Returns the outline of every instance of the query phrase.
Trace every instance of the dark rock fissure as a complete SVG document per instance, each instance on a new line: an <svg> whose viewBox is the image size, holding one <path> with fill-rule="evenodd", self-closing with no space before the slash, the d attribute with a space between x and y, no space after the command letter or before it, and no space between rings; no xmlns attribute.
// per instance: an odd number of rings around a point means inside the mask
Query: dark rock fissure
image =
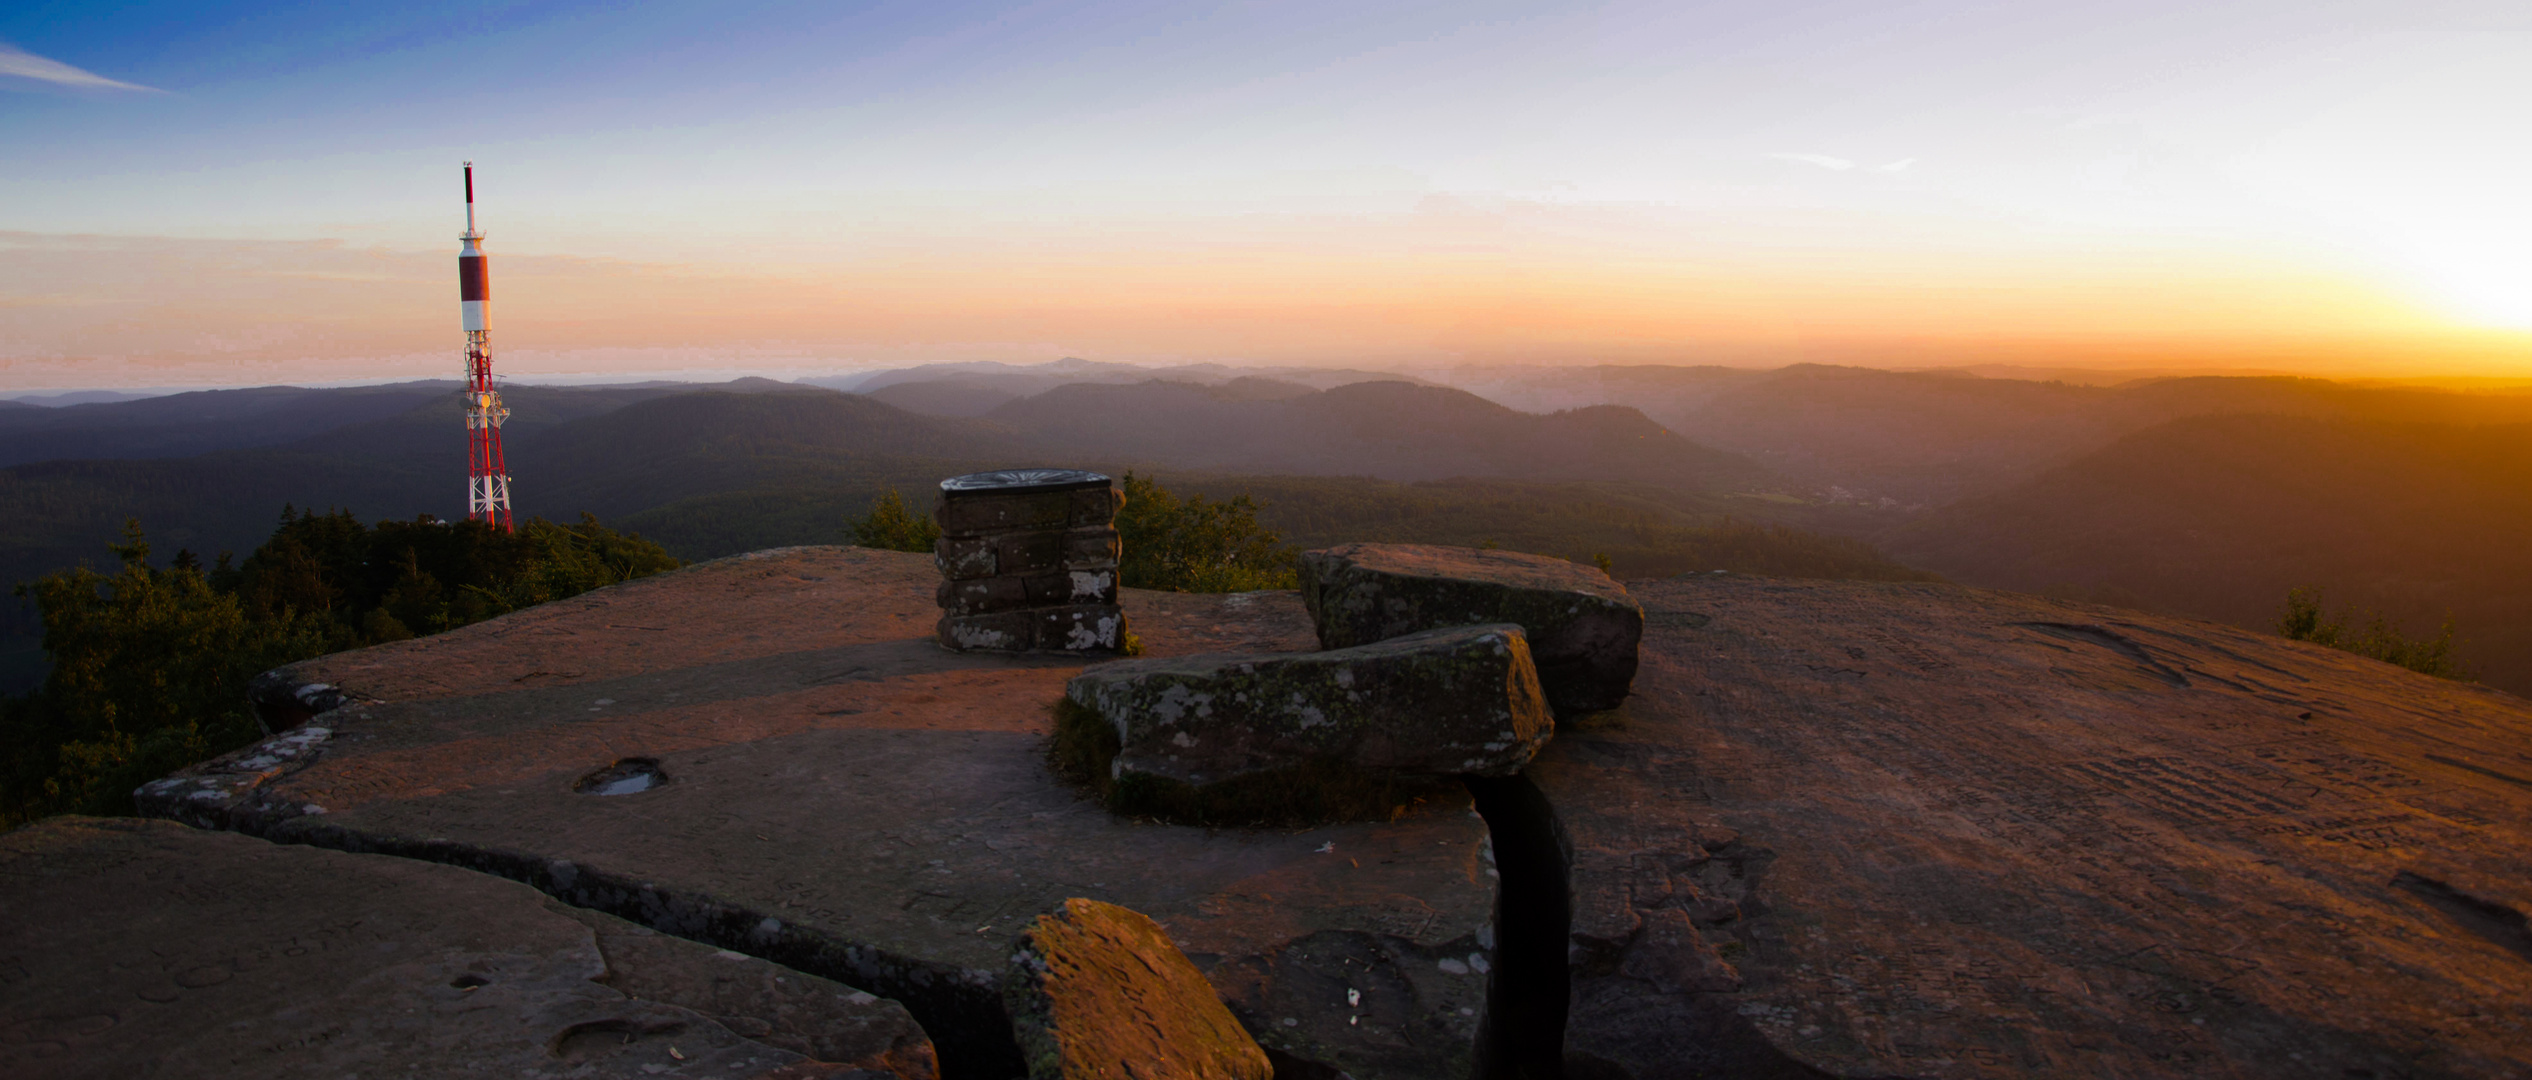
<svg viewBox="0 0 2532 1080"><path fill-rule="evenodd" d="M1548 799L1526 776L1465 778L1477 810L1487 823L1499 876L1494 967L1489 981L1485 1020L1479 1035L1476 1074L1479 1080L1556 1080L1561 1074L1570 985L1566 947L1571 923L1569 852Z"/></svg>
<svg viewBox="0 0 2532 1080"><path fill-rule="evenodd" d="M2528 961L2532 961L2532 918L2510 906L2464 892L2443 881L2403 870L2395 875L2390 884L2419 896L2469 932Z"/></svg>
<svg viewBox="0 0 2532 1080"><path fill-rule="evenodd" d="M2013 625L2031 629L2066 640L2082 642L2098 646L2130 660L2146 673L2176 688L2186 688L2191 685L2185 676L2157 660L2139 644L2116 632L2100 625L2051 622L2020 622Z"/></svg>
<svg viewBox="0 0 2532 1080"><path fill-rule="evenodd" d="M980 980L960 969L849 942L783 922L778 915L732 905L702 894L668 889L543 856L437 840L369 836L341 826L313 825L305 817L275 821L255 815L236 815L227 821L191 823L229 828L278 843L295 843L355 853L382 854L461 867L522 882L568 904L610 914L673 936L739 952L847 984L900 1003L934 1041L942 1080L1009 1080L1026 1072L994 979Z"/></svg>

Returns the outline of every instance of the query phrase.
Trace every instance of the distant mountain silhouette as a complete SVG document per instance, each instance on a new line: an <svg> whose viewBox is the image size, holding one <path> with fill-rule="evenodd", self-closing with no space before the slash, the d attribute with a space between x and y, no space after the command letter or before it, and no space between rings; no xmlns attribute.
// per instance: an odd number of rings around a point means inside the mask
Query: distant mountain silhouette
<svg viewBox="0 0 2532 1080"><path fill-rule="evenodd" d="M0 465L43 460L188 456L214 450L287 443L324 430L403 413L438 396L454 396L460 385L454 381L326 390L279 387L194 392L119 402L15 409L0 415Z"/></svg>
<svg viewBox="0 0 2532 1080"><path fill-rule="evenodd" d="M1949 506L1879 538L1895 557L1966 583L2026 591L2045 591L2213 618L2257 629L2272 625L2289 588L2317 584L2341 602L2382 610L2416 634L2430 633L2449 609L2464 629L2463 659L2493 685L2532 693L2532 566L2522 555L2532 548L2532 424L2473 426L2338 420L2282 415L2233 415L2181 419L2138 432L2002 493Z"/></svg>
<svg viewBox="0 0 2532 1080"><path fill-rule="evenodd" d="M2110 387L1814 365L1762 371L1713 367L1615 366L1500 373L1472 388L1515 407L1542 411L1596 401L1625 403L1698 443L1742 454L1818 491L1834 485L1911 504L1937 506L1973 495L2000 491L2134 432L2184 417L2249 412L2362 419L2462 423L2532 422L2532 394L2460 394L2428 389L2359 387L2324 380L2277 377L2211 377L2150 380Z"/></svg>
<svg viewBox="0 0 2532 1080"><path fill-rule="evenodd" d="M966 378L943 379L891 384L867 393L868 397L911 412L930 416L966 418L981 416L1024 395L983 380Z"/></svg>
<svg viewBox="0 0 2532 1080"><path fill-rule="evenodd" d="M1243 377L1264 377L1321 390L1366 381L1418 381L1399 374L1351 369L1311 367L1236 367L1215 363L1149 366L1068 358L1040 364L1017 364L989 361L926 364L909 368L801 379L802 384L869 394L910 383L947 382L1025 397L1075 383L1136 383L1157 380L1216 386Z"/></svg>
<svg viewBox="0 0 2532 1080"><path fill-rule="evenodd" d="M1462 476L1578 480L1630 480L1696 488L1745 487L1766 483L1766 472L1744 458L1699 445L1664 429L1632 409L1605 406L1545 415L1519 412L1461 390L1399 382L1360 383L1324 391L1295 393L1261 379L1217 387L1158 381L1127 385L1077 384L1009 403L988 415L1043 447L1076 446L1117 459L1199 469L1369 476L1392 480L1428 480Z"/></svg>

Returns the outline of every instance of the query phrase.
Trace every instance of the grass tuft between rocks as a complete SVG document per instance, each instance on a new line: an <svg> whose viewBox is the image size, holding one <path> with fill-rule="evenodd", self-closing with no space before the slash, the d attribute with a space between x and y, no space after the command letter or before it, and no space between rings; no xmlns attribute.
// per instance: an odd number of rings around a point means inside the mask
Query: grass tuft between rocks
<svg viewBox="0 0 2532 1080"><path fill-rule="evenodd" d="M1450 778L1408 778L1366 770L1343 761L1321 758L1294 767L1253 774L1202 786L1137 775L1118 780L1111 775L1111 764L1122 747L1114 725L1094 710L1065 697L1050 705L1054 729L1049 752L1050 766L1059 777L1086 790L1116 814L1173 824L1224 827L1271 826L1294 827L1338 822L1395 820L1429 798L1460 790Z"/></svg>

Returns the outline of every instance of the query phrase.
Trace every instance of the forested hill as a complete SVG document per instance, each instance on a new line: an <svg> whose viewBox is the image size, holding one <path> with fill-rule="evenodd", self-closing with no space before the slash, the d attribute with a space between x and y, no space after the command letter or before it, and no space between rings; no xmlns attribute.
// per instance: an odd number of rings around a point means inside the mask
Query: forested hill
<svg viewBox="0 0 2532 1080"><path fill-rule="evenodd" d="M1973 583L2204 616L2255 628L2272 625L2288 589L2315 585L2328 591L2327 603L2380 611L2413 633L2427 632L2451 612L2461 629L2461 658L2495 686L2532 693L2532 533L2532 424L2466 426L2234 414L2181 420L2143 430L2002 493L1945 507L1881 538L1899 559Z"/></svg>
<svg viewBox="0 0 2532 1080"><path fill-rule="evenodd" d="M1461 392L1422 386L1210 388L1158 383L1102 388L1110 397L970 419L916 415L866 396L755 380L733 387L510 388L506 445L517 513L572 521L583 510L658 540L681 558L703 558L766 545L843 541L847 522L888 486L916 493L946 474L1031 464L1225 472L1248 455L1274 471L1412 480L1451 476L1650 482L1681 490L1740 490L1766 482L1765 472L1736 457L1697 446L1622 408L1546 417L1516 412ZM283 506L347 509L364 520L461 515L465 448L461 401L444 387L197 396L82 408L105 422L54 429L110 444L112 431L178 433L136 442L121 460L40 461L0 468L0 581L21 581L80 561L102 562L127 518L140 518L162 558L188 548L208 563L221 551L247 552L269 534ZM26 611L0 622L1 683L21 682L36 661ZM337 394L371 407L400 393L413 403L392 413L331 422L320 403ZM187 456L147 456L149 449L209 444L220 448ZM282 442L272 432L292 422L319 430ZM225 428L198 415L206 405L230 408ZM1230 432L1240 433L1239 454L1222 452ZM1180 408L1205 422L1175 423Z"/></svg>
<svg viewBox="0 0 2532 1080"><path fill-rule="evenodd" d="M1745 456L1816 491L1838 486L1863 496L1931 507L1998 492L2137 432L2188 417L2258 413L2369 421L2481 424L2532 422L2532 392L2465 393L2418 387L2365 386L2307 377L2189 377L2094 385L1815 365L1765 370L1650 365L1519 369L1473 373L1459 384L1509 406L1539 412L1607 401L1631 405L1684 438Z"/></svg>
<svg viewBox="0 0 2532 1080"><path fill-rule="evenodd" d="M1011 402L986 414L1046 448L1078 446L1112 459L1137 460L1186 468L1314 475L1364 475L1400 481L1470 476L1637 481L1698 490L1747 490L1768 485L1773 478L1747 458L1699 445L1663 428L1632 408L1600 406L1541 415L1510 409L1464 391L1397 381L1364 382L1323 391L1252 378L1217 386L1162 382L1121 385L1076 384Z"/></svg>

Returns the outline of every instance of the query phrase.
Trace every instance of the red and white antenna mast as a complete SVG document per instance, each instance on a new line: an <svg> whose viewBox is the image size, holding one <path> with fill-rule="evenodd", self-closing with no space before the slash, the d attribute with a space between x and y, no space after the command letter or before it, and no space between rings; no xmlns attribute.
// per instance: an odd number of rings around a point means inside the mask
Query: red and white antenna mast
<svg viewBox="0 0 2532 1080"><path fill-rule="evenodd" d="M492 383L488 336L488 289L487 261L478 245L483 236L476 228L471 160L465 163L467 226L459 260L462 323L466 339L467 389L467 423L469 434L468 519L484 521L506 532L514 529L500 427L509 414Z"/></svg>

